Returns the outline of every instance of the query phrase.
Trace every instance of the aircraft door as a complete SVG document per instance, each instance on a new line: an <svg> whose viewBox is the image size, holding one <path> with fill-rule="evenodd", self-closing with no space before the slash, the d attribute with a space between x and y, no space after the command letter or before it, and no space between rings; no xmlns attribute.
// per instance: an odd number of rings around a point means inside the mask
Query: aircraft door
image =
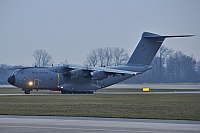
<svg viewBox="0 0 200 133"><path fill-rule="evenodd" d="M35 79L34 82L34 86L35 88L39 88L39 84L40 80L39 79Z"/></svg>

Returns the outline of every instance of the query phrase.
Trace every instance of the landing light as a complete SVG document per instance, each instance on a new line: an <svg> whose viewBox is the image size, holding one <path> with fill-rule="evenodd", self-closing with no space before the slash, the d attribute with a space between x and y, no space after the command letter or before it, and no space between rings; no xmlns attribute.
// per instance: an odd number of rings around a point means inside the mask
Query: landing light
<svg viewBox="0 0 200 133"><path fill-rule="evenodd" d="M29 81L28 84L29 86L33 86L33 82L31 81Z"/></svg>

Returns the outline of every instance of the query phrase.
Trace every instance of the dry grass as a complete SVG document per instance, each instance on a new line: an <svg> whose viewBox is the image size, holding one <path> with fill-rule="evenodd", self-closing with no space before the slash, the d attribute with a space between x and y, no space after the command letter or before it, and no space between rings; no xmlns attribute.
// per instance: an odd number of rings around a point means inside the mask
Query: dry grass
<svg viewBox="0 0 200 133"><path fill-rule="evenodd" d="M5 115L39 115L62 116L80 116L103 117L135 118L172 119L200 120L200 94L156 94L122 95L109 95L95 94L93 95L41 95L36 96L32 95L16 96L0 96L0 114Z"/></svg>

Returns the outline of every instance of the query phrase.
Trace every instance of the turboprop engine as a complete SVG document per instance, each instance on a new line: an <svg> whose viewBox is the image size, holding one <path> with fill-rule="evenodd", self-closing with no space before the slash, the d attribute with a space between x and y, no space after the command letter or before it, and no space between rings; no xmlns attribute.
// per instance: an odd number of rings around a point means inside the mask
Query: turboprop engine
<svg viewBox="0 0 200 133"><path fill-rule="evenodd" d="M64 76L71 78L77 78L86 77L84 78L90 77L90 73L81 69L75 69L73 70L72 70L68 72L63 73L63 77Z"/></svg>
<svg viewBox="0 0 200 133"><path fill-rule="evenodd" d="M71 76L71 78L74 78L83 77L85 73L82 69L74 69L76 70L72 70L69 72Z"/></svg>
<svg viewBox="0 0 200 133"><path fill-rule="evenodd" d="M93 71L95 72L91 72L91 75L92 79L96 80L100 80L104 79L108 77L108 73L107 75L104 71Z"/></svg>

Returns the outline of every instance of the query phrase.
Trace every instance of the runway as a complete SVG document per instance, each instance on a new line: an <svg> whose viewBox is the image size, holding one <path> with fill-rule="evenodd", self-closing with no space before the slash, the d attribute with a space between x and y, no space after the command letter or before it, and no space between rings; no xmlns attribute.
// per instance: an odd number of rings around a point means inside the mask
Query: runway
<svg viewBox="0 0 200 133"><path fill-rule="evenodd" d="M111 86L110 86L106 88L113 88L117 89L118 87L118 89L125 88L136 89L141 88L145 88L147 87L153 89L200 89L200 84L167 84L163 83L162 85L162 83L158 84L154 84L150 83L151 84L145 83L147 84L115 84Z"/></svg>
<svg viewBox="0 0 200 133"><path fill-rule="evenodd" d="M109 89L109 91L97 91L93 93L95 94L121 94L125 95L130 94L187 94L200 94L200 85L198 84L118 84L105 88L106 89L104 90ZM138 89L136 90L141 89L146 87L156 90L160 90L161 91L155 91L157 92L152 91L146 92L141 92L123 91L125 92L121 91L119 92L115 90L120 89L122 89L120 90L127 89ZM0 96L4 96L19 95L24 95L22 91L17 88L16 87L16 91L18 89L19 91L12 92L11 89L8 89L8 91L7 93L4 89L4 92L0 94ZM39 90L38 92L34 91L36 92L31 93L31 95L61 95L61 93L48 92L46 91ZM10 85L0 85L0 88L11 88L13 87L13 91L15 89L14 87ZM169 89L169 90L165 92L161 89ZM179 90L180 89L182 90ZM185 91L186 90L188 91Z"/></svg>
<svg viewBox="0 0 200 133"><path fill-rule="evenodd" d="M200 131L200 122L198 121L175 120L171 120L139 119L131 119L109 118L102 118L80 117L64 117L42 116L7 116L3 115L1 116L0 117L0 132L6 133L21 132L31 133L46 132L61 133L59 132L82 133L112 133L116 132L133 133L182 133L189 133L187 132L194 133L199 133Z"/></svg>
<svg viewBox="0 0 200 133"><path fill-rule="evenodd" d="M110 95L127 95L142 94L148 94L146 95L151 94L200 94L200 91L183 91L181 92L94 92L94 94ZM51 94L42 93L40 94L28 94L29 95L42 95L40 96L45 95L92 95L90 94L55 94L51 93ZM0 96L24 96L26 95L27 97L27 94L20 93L22 94L18 94L12 93L14 94L0 94Z"/></svg>
<svg viewBox="0 0 200 133"><path fill-rule="evenodd" d="M143 83L145 84L115 84L111 86L105 88L119 89L124 88L126 88L135 89L149 87L147 88L158 89L200 89L200 84L178 84L162 83L158 84L148 83L150 84L146 83L147 84ZM16 88L15 86L9 85L0 85L0 88Z"/></svg>

